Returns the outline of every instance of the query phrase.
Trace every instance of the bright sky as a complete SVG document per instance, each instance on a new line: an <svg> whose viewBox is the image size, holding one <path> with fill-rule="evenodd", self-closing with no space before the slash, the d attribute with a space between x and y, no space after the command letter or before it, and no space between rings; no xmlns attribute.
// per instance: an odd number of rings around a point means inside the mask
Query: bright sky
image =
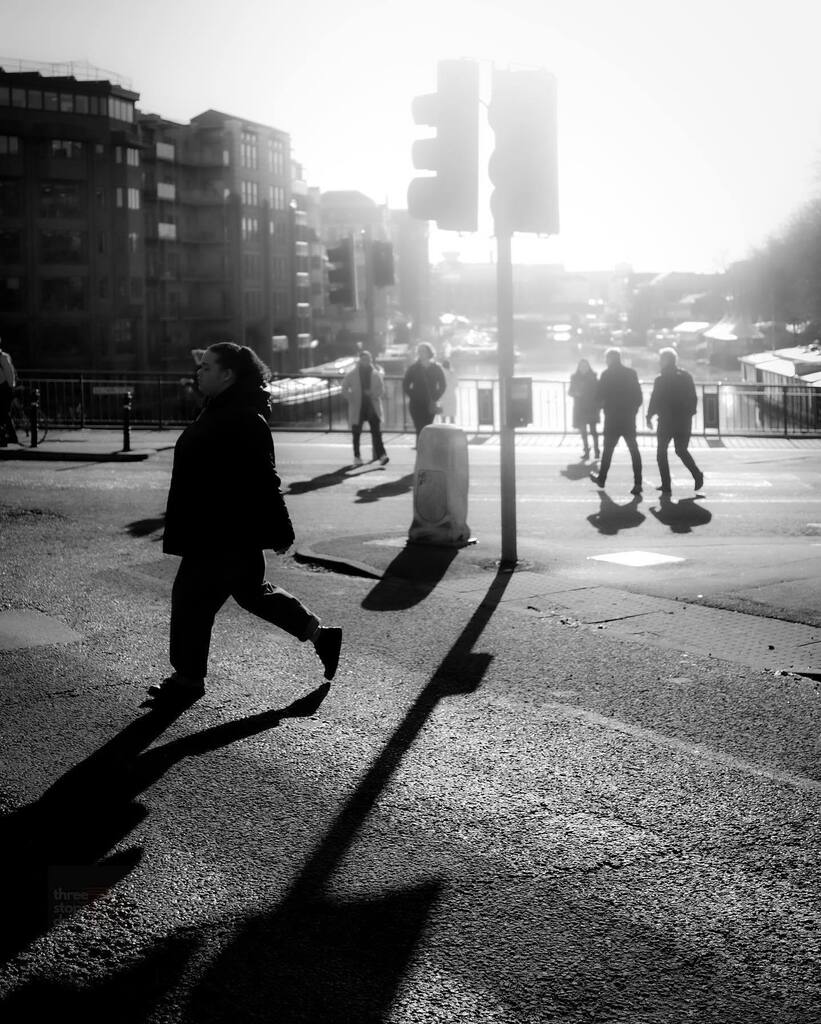
<svg viewBox="0 0 821 1024"><path fill-rule="evenodd" d="M412 141L426 131L413 123L409 106L414 95L434 91L438 58L469 57L482 61L486 79L491 66L545 66L558 77L561 235L552 239L516 238L513 258L564 263L569 269L607 269L624 260L640 270L718 270L778 229L816 188L821 144L821 101L817 52L821 29L819 0L346 0L79 0L2 0L0 7L0 56L52 62L87 60L131 78L142 109L185 122L209 106L287 130L310 183L324 189L357 189L397 207L405 207ZM489 215L482 211L481 233L470 237L438 232L433 252L459 248L467 259L487 259L493 250Z"/></svg>

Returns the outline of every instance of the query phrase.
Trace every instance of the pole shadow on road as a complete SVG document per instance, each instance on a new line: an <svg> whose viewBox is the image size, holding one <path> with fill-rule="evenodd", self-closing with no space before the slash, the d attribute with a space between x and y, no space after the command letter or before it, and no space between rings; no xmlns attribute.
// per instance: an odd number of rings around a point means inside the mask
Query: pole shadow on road
<svg viewBox="0 0 821 1024"><path fill-rule="evenodd" d="M424 600L441 581L458 552L456 547L407 543L386 569L383 576L362 602L364 610L375 611L404 610L412 607Z"/></svg>
<svg viewBox="0 0 821 1024"><path fill-rule="evenodd" d="M694 527L704 526L711 521L712 515L710 511L697 503L697 499L693 497L674 501L665 494L659 497L659 507L650 507L650 512L658 521L667 526L675 533L690 533Z"/></svg>
<svg viewBox="0 0 821 1024"><path fill-rule="evenodd" d="M13 880L3 898L3 934L0 940L0 964L34 940L116 886L142 860L142 848L136 847L108 856L110 850L125 839L149 812L135 798L186 756L196 756L277 726L282 719L312 716L330 689L327 683L283 709L267 711L177 739L155 749L146 750L193 702L155 702L148 713L135 720L98 750L64 774L37 801L0 819L0 862L5 880Z"/></svg>
<svg viewBox="0 0 821 1024"><path fill-rule="evenodd" d="M630 501L624 504L618 504L611 499L604 490L599 490L600 507L597 513L589 515L586 519L603 535L615 535L622 530L637 528L643 523L646 517L639 511L640 497L636 496Z"/></svg>
<svg viewBox="0 0 821 1024"><path fill-rule="evenodd" d="M439 703L447 697L475 693L485 675L493 655L472 651L503 596L511 575L498 572L479 606L303 866L281 904L275 910L179 930L153 947L143 959L93 985L32 981L0 1002L4 1021L26 1022L70 1008L83 1021L143 1021L179 984L189 964L217 936L233 936L199 976L179 1019L218 1024L231 1020L274 1020L281 1024L339 1024L344 1021L383 1024L390 1018L392 1006L446 880L437 878L382 891L365 899L336 898L328 889L380 797ZM173 721L173 717L141 719L76 770L89 775L92 788L103 785L99 771L89 766L105 752L108 770L117 765L122 798L127 800L183 756L199 753L275 723L283 712L269 712L171 742L134 760L131 756Z"/></svg>
<svg viewBox="0 0 821 1024"><path fill-rule="evenodd" d="M479 606L305 864L281 905L273 913L250 916L237 932L234 940L214 961L191 998L190 1018L209 1024L236 1018L236 994L241 992L247 1001L242 1010L241 1019L269 1019L285 1024L309 1021L319 1024L338 1024L342 1021L385 1022L432 911L442 892L446 878L384 890L367 899L343 899L328 893L328 885L348 857L359 832L441 700L447 697L475 693L486 673L493 655L472 651L503 596L511 575L498 572Z"/></svg>

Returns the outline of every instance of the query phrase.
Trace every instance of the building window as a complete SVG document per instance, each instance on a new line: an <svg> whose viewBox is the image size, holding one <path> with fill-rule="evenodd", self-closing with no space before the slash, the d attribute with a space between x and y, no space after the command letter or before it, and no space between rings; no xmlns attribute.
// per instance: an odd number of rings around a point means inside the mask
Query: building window
<svg viewBox="0 0 821 1024"><path fill-rule="evenodd" d="M244 241L257 240L259 237L259 219L256 217L242 217L242 238Z"/></svg>
<svg viewBox="0 0 821 1024"><path fill-rule="evenodd" d="M81 185L71 183L40 184L39 216L53 218L78 216L81 209Z"/></svg>
<svg viewBox="0 0 821 1024"><path fill-rule="evenodd" d="M176 191L175 184L167 182L158 182L156 187L157 191L157 198L166 201L175 201L176 197Z"/></svg>
<svg viewBox="0 0 821 1024"><path fill-rule="evenodd" d="M175 241L177 237L177 228L176 224L164 222L158 222L158 239Z"/></svg>
<svg viewBox="0 0 821 1024"><path fill-rule="evenodd" d="M115 203L116 207L121 208L123 207L124 197L124 189L121 187L115 187Z"/></svg>
<svg viewBox="0 0 821 1024"><path fill-rule="evenodd" d="M80 159L83 157L85 148L83 142L74 140L52 139L50 143L49 155L54 158L67 159Z"/></svg>
<svg viewBox="0 0 821 1024"><path fill-rule="evenodd" d="M82 94L75 95L75 112L79 114L88 114L89 110L88 97Z"/></svg>
<svg viewBox="0 0 821 1024"><path fill-rule="evenodd" d="M23 310L24 300L24 295L21 277L16 276L0 276L0 311L9 312L16 312Z"/></svg>
<svg viewBox="0 0 821 1024"><path fill-rule="evenodd" d="M44 94L44 109L48 111L54 111L58 110L58 94L55 92L50 92L46 91Z"/></svg>
<svg viewBox="0 0 821 1024"><path fill-rule="evenodd" d="M5 155L15 155L19 153L20 140L18 136L0 135L0 156Z"/></svg>
<svg viewBox="0 0 821 1024"><path fill-rule="evenodd" d="M128 208L134 210L140 210L140 192L139 188L128 188Z"/></svg>
<svg viewBox="0 0 821 1024"><path fill-rule="evenodd" d="M138 167L140 164L140 157L139 150L132 147L127 147L127 163L129 166Z"/></svg>
<svg viewBox="0 0 821 1024"><path fill-rule="evenodd" d="M0 107L8 107L10 104L10 91L9 87L5 86L0 86Z"/></svg>
<svg viewBox="0 0 821 1024"><path fill-rule="evenodd" d="M284 175L285 155L285 148L282 140L274 139L268 139L268 157L269 171L279 176Z"/></svg>
<svg viewBox="0 0 821 1024"><path fill-rule="evenodd" d="M20 231L7 231L0 231L0 263L7 264L13 264L21 261L21 235Z"/></svg>
<svg viewBox="0 0 821 1024"><path fill-rule="evenodd" d="M162 142L156 142L156 155L157 159L172 161L175 161L175 148L174 144Z"/></svg>
<svg viewBox="0 0 821 1024"><path fill-rule="evenodd" d="M61 112L74 113L74 94L62 93L59 96L59 108Z"/></svg>
<svg viewBox="0 0 821 1024"><path fill-rule="evenodd" d="M261 316L262 306L262 293L258 290L250 290L244 292L244 312L247 318L255 318Z"/></svg>
<svg viewBox="0 0 821 1024"><path fill-rule="evenodd" d="M138 302L142 301L144 293L144 283L142 278L138 277L132 277L130 280L130 298L132 302Z"/></svg>
<svg viewBox="0 0 821 1024"><path fill-rule="evenodd" d="M241 134L241 167L251 169L257 169L258 164L257 157L257 138L256 134L244 130Z"/></svg>
<svg viewBox="0 0 821 1024"><path fill-rule="evenodd" d="M41 90L28 90L28 108L39 110L43 108L43 94Z"/></svg>
<svg viewBox="0 0 821 1024"><path fill-rule="evenodd" d="M261 262L260 255L256 253L244 253L242 258L243 262L243 274L245 278L252 280L258 280L261 275Z"/></svg>
<svg viewBox="0 0 821 1024"><path fill-rule="evenodd" d="M272 209L279 210L285 210L285 191L283 187L279 186L269 185L269 202Z"/></svg>
<svg viewBox="0 0 821 1024"><path fill-rule="evenodd" d="M12 88L11 93L11 105L14 107L25 108L26 104L26 90L19 88Z"/></svg>
<svg viewBox="0 0 821 1024"><path fill-rule="evenodd" d="M80 277L41 278L41 292L43 309L50 312L66 312L81 311L86 308L85 279Z"/></svg>
<svg viewBox="0 0 821 1024"><path fill-rule="evenodd" d="M242 205L257 206L259 203L259 191L257 182L249 181L242 181L241 185Z"/></svg>
<svg viewBox="0 0 821 1024"><path fill-rule="evenodd" d="M86 236L84 232L73 230L40 230L40 259L42 263L49 264L80 263L86 262Z"/></svg>
<svg viewBox="0 0 821 1024"><path fill-rule="evenodd" d="M123 147L119 146L115 146L114 149L115 159L115 163L121 164L123 159Z"/></svg>
<svg viewBox="0 0 821 1024"><path fill-rule="evenodd" d="M137 232L129 232L128 237L128 244L129 252L132 254L137 253L139 237Z"/></svg>

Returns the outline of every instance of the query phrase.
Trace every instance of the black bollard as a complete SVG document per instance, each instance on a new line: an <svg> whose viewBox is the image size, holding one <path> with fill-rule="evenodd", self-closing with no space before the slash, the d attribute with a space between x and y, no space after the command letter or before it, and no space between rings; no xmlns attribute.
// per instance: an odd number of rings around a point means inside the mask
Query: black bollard
<svg viewBox="0 0 821 1024"><path fill-rule="evenodd" d="M39 415L39 403L40 393L39 388L33 388L31 400L29 407L30 443L30 447L36 448L38 443Z"/></svg>
<svg viewBox="0 0 821 1024"><path fill-rule="evenodd" d="M131 412L132 394L129 390L125 395L123 406L123 445L122 452L128 452L131 450L130 443L130 424Z"/></svg>

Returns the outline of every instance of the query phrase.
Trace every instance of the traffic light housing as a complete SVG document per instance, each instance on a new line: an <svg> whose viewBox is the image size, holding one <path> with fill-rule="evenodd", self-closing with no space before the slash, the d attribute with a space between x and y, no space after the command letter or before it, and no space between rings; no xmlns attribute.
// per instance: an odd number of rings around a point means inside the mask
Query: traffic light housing
<svg viewBox="0 0 821 1024"><path fill-rule="evenodd" d="M393 247L390 242L374 241L372 245L372 264L373 284L376 288L391 286L395 284Z"/></svg>
<svg viewBox="0 0 821 1024"><path fill-rule="evenodd" d="M474 232L477 228L478 182L478 129L479 71L477 62L464 60L445 60L439 62L437 68L437 93L415 97L411 107L416 124L433 126L436 130L435 137L414 141L412 149L413 164L416 169L434 171L432 176L413 178L408 189L408 209L411 216L418 219L435 221L441 229Z"/></svg>
<svg viewBox="0 0 821 1024"><path fill-rule="evenodd" d="M356 265L355 261L354 240L352 236L341 239L336 247L327 249L329 292L329 301L334 304L353 309L357 309Z"/></svg>
<svg viewBox="0 0 821 1024"><path fill-rule="evenodd" d="M556 134L556 81L553 75L542 69L494 72L489 119L495 135L495 148L490 158L489 171L494 188L491 198L491 206L497 233L529 232L543 234L557 234L559 229L558 200L558 170Z"/></svg>

